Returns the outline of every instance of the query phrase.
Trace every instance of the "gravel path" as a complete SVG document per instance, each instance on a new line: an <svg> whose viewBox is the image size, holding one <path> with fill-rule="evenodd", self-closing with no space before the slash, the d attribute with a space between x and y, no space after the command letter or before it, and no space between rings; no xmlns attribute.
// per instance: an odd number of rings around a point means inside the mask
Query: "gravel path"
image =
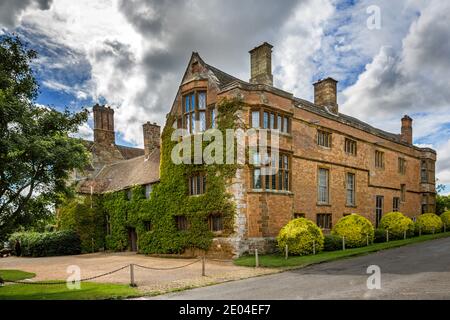
<svg viewBox="0 0 450 320"><path fill-rule="evenodd" d="M171 268L185 265L196 261L196 259L182 259L149 257L132 253L96 253L74 256L31 258L25 258L9 257L0 259L0 269L16 269L36 273L36 277L32 281L63 279L68 278L67 267L73 265L80 267L82 278L87 278L111 271L132 263L155 268ZM149 294L161 293L184 288L195 287L241 279L278 272L273 269L257 269L234 266L231 262L222 262L206 260L206 276L202 277L202 263L198 262L184 268L173 270L147 270L135 266L135 280L140 290ZM129 284L130 280L130 272L128 267L116 273L93 280L97 282Z"/></svg>

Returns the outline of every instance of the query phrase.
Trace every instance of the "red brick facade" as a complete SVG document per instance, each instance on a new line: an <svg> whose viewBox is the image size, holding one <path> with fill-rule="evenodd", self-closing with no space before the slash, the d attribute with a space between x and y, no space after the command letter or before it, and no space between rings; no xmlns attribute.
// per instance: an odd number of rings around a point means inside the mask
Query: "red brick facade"
<svg viewBox="0 0 450 320"><path fill-rule="evenodd" d="M401 134L384 132L355 119L339 113L336 98L336 81L330 78L317 82L314 86L315 103L296 98L291 94L270 86L271 70L263 70L271 65L271 45L265 44L259 48L264 51L259 54L253 49L250 55L259 61L252 61L252 78L250 82L241 81L208 65L194 52L170 114L178 117L177 126L185 125L183 119L183 95L196 90L206 90L208 110L215 108L215 104L223 97L241 97L246 106L239 113L241 120L250 128L252 111L260 109L287 117L289 129L287 133L280 133L280 151L289 156L289 190L265 190L264 185L256 191L253 184L252 167L247 166L239 171L230 191L234 194L237 207L235 234L229 239L216 239L214 246L221 243L231 245L234 254L239 255L254 248L268 249L281 228L293 218L301 215L316 222L318 214L331 214L331 226L346 214L357 213L365 216L376 225L377 197L379 214L391 213L398 204L398 210L413 218L425 211L434 212L435 183L434 170L436 155L434 150L412 146L412 119L408 117L402 118ZM319 168L328 170L328 203L318 203ZM318 145L318 131L324 131L331 143L329 147ZM351 148L346 150L346 139ZM354 203L348 204L349 193L351 199ZM349 187L348 179L355 182ZM375 162L377 150L379 162ZM258 78L265 80L257 83ZM348 191L352 187L354 192Z"/></svg>

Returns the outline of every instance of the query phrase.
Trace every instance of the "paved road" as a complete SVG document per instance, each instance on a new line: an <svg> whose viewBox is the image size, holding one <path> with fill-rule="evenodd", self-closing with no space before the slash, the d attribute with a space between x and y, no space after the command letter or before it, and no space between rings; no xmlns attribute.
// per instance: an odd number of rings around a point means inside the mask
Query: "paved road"
<svg viewBox="0 0 450 320"><path fill-rule="evenodd" d="M194 300L211 299L229 299L233 300L270 299L450 299L450 238L446 238L422 243L376 253L369 255L326 263L288 272L233 282L155 297L152 299L190 299ZM378 265L381 269L381 290L367 290L367 267L371 265Z"/></svg>

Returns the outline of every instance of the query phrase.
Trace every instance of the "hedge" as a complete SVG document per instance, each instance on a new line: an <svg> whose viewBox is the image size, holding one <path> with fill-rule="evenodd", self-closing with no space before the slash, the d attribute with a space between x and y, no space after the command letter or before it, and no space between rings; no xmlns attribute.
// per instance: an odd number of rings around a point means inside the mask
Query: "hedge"
<svg viewBox="0 0 450 320"><path fill-rule="evenodd" d="M280 251L284 252L287 244L289 254L294 255L306 255L314 253L314 245L316 252L322 251L324 246L324 237L320 228L311 221L304 218L300 218L291 221L280 230L277 240Z"/></svg>
<svg viewBox="0 0 450 320"><path fill-rule="evenodd" d="M324 251L335 251L340 250L343 248L342 239L340 236L329 234L324 236Z"/></svg>
<svg viewBox="0 0 450 320"><path fill-rule="evenodd" d="M12 234L9 239L10 245L15 255L17 255L15 243L18 239L20 242L21 252L20 256L31 257L44 257L49 256L70 255L81 254L81 243L80 238L76 232L72 231L57 231L55 232L47 232L43 233L31 232L20 232Z"/></svg>
<svg viewBox="0 0 450 320"><path fill-rule="evenodd" d="M101 204L101 199L97 197L84 197L78 196L72 199L69 199L59 208L57 216L57 229L62 231L63 230L75 231L79 236L81 241L81 249L82 253L87 253L99 251L101 249L105 248L106 225L105 216Z"/></svg>
<svg viewBox="0 0 450 320"><path fill-rule="evenodd" d="M414 222L410 218L399 212L392 212L383 216L380 222L380 228L389 231L389 239L394 240L399 239L403 239L406 230L407 236L412 236L414 233Z"/></svg>
<svg viewBox="0 0 450 320"><path fill-rule="evenodd" d="M436 233L440 232L443 226L443 224L441 218L437 215L433 213L427 213L420 215L417 219L415 224L415 228L416 232L418 232L422 234L429 234Z"/></svg>
<svg viewBox="0 0 450 320"><path fill-rule="evenodd" d="M345 244L347 248L352 248L366 246L367 244L367 235L370 244L373 240L374 236L374 228L369 220L359 215L355 214L351 214L340 219L337 223L332 230L332 234L342 237L345 237Z"/></svg>
<svg viewBox="0 0 450 320"><path fill-rule="evenodd" d="M446 230L450 230L450 211L446 211L448 212L443 213L440 217L442 221L443 225L445 225L446 229Z"/></svg>

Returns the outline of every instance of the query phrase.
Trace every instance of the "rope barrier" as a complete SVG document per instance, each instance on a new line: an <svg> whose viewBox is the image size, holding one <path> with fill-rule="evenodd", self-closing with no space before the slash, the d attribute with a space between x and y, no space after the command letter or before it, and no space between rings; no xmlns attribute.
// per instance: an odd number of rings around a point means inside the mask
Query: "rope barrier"
<svg viewBox="0 0 450 320"><path fill-rule="evenodd" d="M153 270L157 270L161 271L168 270L174 270L183 268L194 264L201 261L201 259L199 259L195 261L187 264L185 265L174 267L166 268L162 268L150 267L144 266L137 264L133 264L134 266L139 267L144 269Z"/></svg>
<svg viewBox="0 0 450 320"><path fill-rule="evenodd" d="M28 282L18 281L8 280L4 280L5 283L25 284L34 285L57 285L66 284L67 282L68 281L50 282ZM95 276L82 279L75 281L78 282L83 282L92 280L109 275L120 271L124 269L129 267L129 264L118 269L102 274Z"/></svg>
<svg viewBox="0 0 450 320"><path fill-rule="evenodd" d="M109 275L113 274L130 267L133 266L149 270L165 271L170 270L175 270L187 267L199 262L205 258L201 258L187 264L175 267L164 268L156 267L150 267L137 264L129 264L117 269L98 275L78 280L77 282L82 282L89 281ZM29 281L29 282L9 280L3 280L4 283L24 284L31 285L58 285L67 284L67 281L42 282L33 282ZM206 260L220 262L232 262L232 260L210 259L204 259ZM203 263L203 270L204 268L204 261ZM204 275L204 270L202 272Z"/></svg>

